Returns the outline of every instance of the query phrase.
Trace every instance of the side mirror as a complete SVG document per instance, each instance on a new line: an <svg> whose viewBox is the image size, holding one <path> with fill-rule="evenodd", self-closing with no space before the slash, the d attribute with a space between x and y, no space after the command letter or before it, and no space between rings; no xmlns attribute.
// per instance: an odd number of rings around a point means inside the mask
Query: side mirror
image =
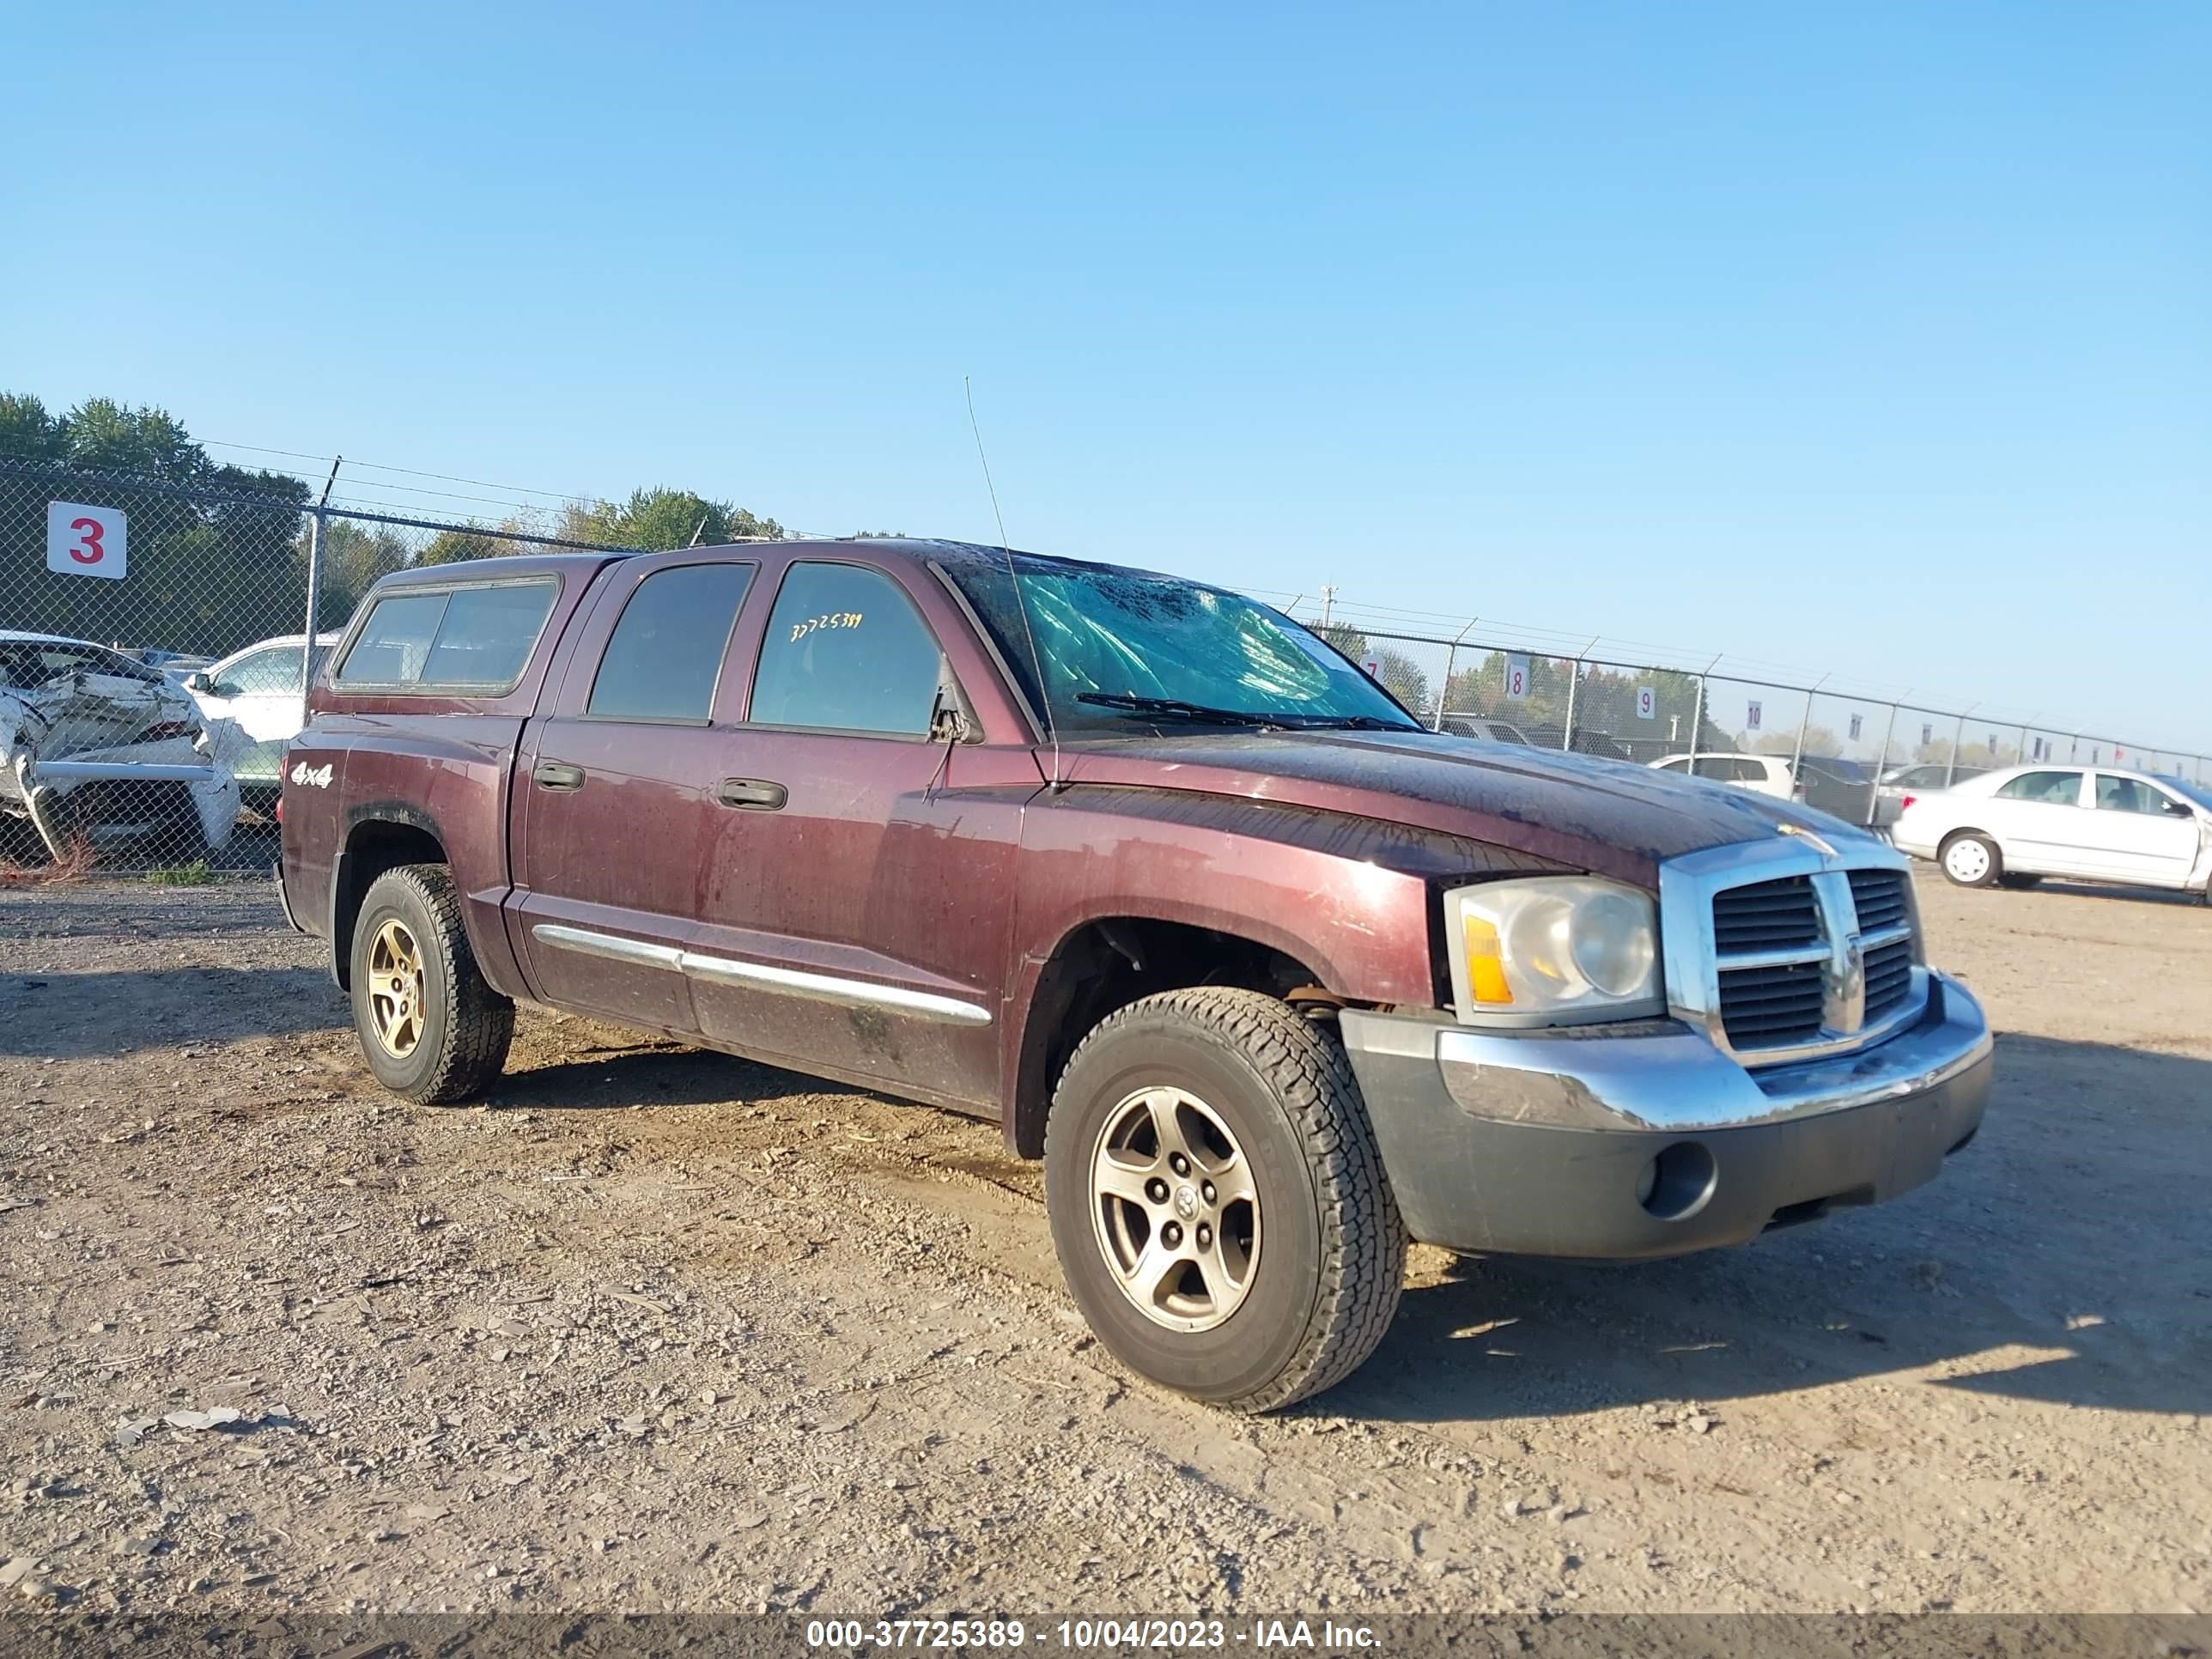
<svg viewBox="0 0 2212 1659"><path fill-rule="evenodd" d="M196 670L187 675L183 683L187 690L195 692L211 693L214 688L205 672Z"/></svg>
<svg viewBox="0 0 2212 1659"><path fill-rule="evenodd" d="M2196 815L2192 809L2185 803L2165 797L2164 810L2168 815L2184 818L2193 818Z"/></svg>
<svg viewBox="0 0 2212 1659"><path fill-rule="evenodd" d="M981 741L983 734L979 722L947 666L935 694L930 718L929 732L931 740L949 743L967 743Z"/></svg>

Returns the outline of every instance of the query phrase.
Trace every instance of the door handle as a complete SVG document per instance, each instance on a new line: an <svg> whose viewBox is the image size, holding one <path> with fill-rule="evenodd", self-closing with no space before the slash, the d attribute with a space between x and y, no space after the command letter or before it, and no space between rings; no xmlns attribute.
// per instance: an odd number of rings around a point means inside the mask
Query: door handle
<svg viewBox="0 0 2212 1659"><path fill-rule="evenodd" d="M556 761L542 761L534 768L533 779L538 787L553 792L573 792L580 788L585 781L586 772L580 766Z"/></svg>
<svg viewBox="0 0 2212 1659"><path fill-rule="evenodd" d="M742 810L772 811L781 809L787 801L787 790L782 784L766 781L740 778L726 778L716 788L716 799L724 805Z"/></svg>

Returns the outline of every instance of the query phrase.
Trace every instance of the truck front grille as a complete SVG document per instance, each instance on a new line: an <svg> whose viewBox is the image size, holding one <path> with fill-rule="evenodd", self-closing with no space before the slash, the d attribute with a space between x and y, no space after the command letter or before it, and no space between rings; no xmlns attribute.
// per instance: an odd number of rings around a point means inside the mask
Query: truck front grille
<svg viewBox="0 0 2212 1659"><path fill-rule="evenodd" d="M1714 896L1712 909L1716 951L1723 957L1782 947L1816 944L1822 939L1820 918L1810 878L1799 876L1723 890Z"/></svg>
<svg viewBox="0 0 2212 1659"><path fill-rule="evenodd" d="M1719 1024L1729 1046L1749 1060L1768 1052L1841 1051L1859 1044L1869 1029L1899 1013L1915 995L1917 954L1907 877L1891 868L1863 868L1833 873L1797 875L1721 888L1712 893L1711 911ZM1850 939L1862 942L1863 997L1854 1002L1847 967Z"/></svg>
<svg viewBox="0 0 2212 1659"><path fill-rule="evenodd" d="M1865 960L1865 1019L1870 1023L1885 1017L1905 1002L1911 989L1912 943L1908 938L1868 951Z"/></svg>
<svg viewBox="0 0 2212 1659"><path fill-rule="evenodd" d="M1741 1050L1791 1045L1816 1039L1821 1031L1825 974L1818 963L1723 970L1720 981L1722 1020L1731 1045Z"/></svg>

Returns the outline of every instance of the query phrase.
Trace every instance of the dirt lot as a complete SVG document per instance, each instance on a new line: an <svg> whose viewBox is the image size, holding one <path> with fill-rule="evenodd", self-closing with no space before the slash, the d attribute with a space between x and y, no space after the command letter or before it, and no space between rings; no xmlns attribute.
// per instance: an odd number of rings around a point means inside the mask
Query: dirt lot
<svg viewBox="0 0 2212 1659"><path fill-rule="evenodd" d="M359 1065L340 999L258 889L110 887L0 896L0 1233L9 1306L0 1327L1 1555L18 1591L97 1608L804 1608L819 1612L1847 1609L2212 1610L2212 911L2080 889L1967 894L1923 881L1935 956L1968 976L2002 1030L1998 1089L1981 1139L1920 1194L1718 1255L1619 1270L1416 1255L1404 1314L1373 1363L1323 1401L1258 1424L1221 1417L1128 1380L1085 1334L1052 1264L1036 1171L1005 1156L995 1129L544 1013L525 1013L508 1077L488 1109L416 1110L379 1095ZM240 1414L198 1428L161 1419L215 1407Z"/></svg>

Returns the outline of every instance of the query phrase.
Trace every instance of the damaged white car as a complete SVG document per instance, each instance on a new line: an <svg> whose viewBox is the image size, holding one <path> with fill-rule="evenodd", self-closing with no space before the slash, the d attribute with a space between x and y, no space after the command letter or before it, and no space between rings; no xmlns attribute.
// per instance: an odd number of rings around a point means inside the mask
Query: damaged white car
<svg viewBox="0 0 2212 1659"><path fill-rule="evenodd" d="M48 635L0 630L0 815L32 827L50 856L62 860L71 845L171 836L185 850L220 848L228 842L238 817L241 796L234 767L251 741L234 720L205 718L189 694L158 671L94 643Z"/></svg>

